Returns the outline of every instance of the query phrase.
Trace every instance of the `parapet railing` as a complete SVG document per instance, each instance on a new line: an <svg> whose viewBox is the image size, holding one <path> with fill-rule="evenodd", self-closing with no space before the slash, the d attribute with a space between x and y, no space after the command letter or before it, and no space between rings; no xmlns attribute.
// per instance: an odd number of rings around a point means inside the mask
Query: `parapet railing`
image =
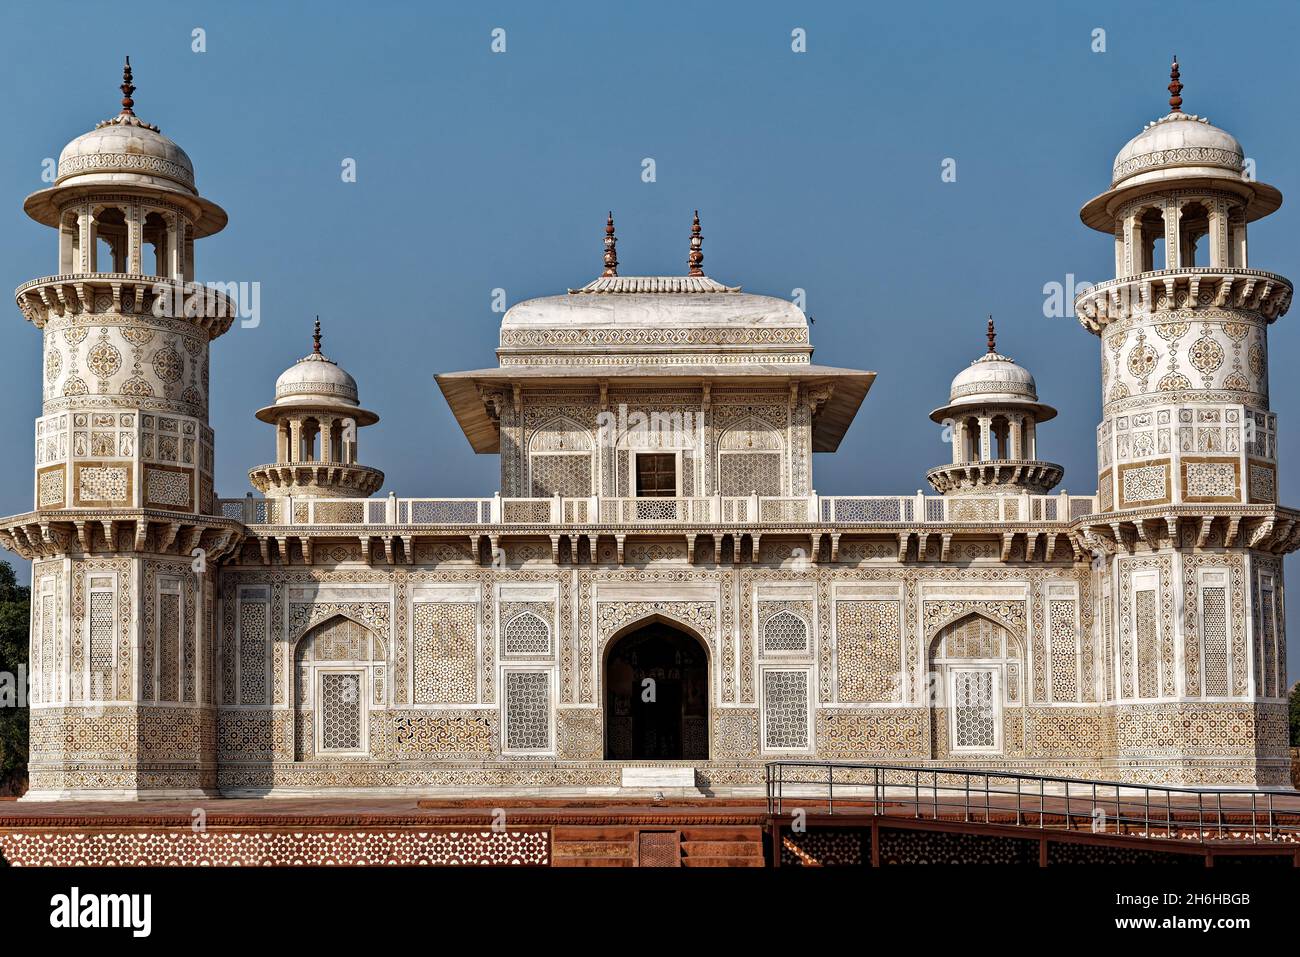
<svg viewBox="0 0 1300 957"><path fill-rule="evenodd" d="M1124 783L985 770L806 761L779 761L766 765L767 807L769 816L779 817L799 811L806 815L873 815L1021 826L1026 828L1082 831L1204 843L1211 841L1300 844L1300 796L1259 790L1198 788Z"/></svg>
<svg viewBox="0 0 1300 957"><path fill-rule="evenodd" d="M936 496L766 496L519 498L421 498L259 499L250 494L245 497L218 499L218 513L251 525L426 525L443 526L632 524L862 524L1067 522L1096 512L1097 497L1072 495Z"/></svg>

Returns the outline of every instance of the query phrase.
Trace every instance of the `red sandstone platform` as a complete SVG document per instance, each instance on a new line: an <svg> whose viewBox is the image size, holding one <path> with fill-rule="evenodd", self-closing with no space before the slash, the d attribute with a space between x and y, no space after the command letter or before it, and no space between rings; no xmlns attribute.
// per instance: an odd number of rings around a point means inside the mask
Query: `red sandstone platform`
<svg viewBox="0 0 1300 957"><path fill-rule="evenodd" d="M1109 861L1144 855L1252 856L1272 855L1300 867L1300 793L1269 794L1272 813L1248 795L1224 795L1211 814L1184 799L1148 808L1121 795L1121 809L1098 802L1107 815L1100 830L1090 825L1091 802L1052 795L1005 795L992 796L987 807L965 805L960 792L945 790L931 806L885 795L879 803L786 798L778 813L771 815L764 801L730 798L416 799L288 798L126 802L0 802L0 850L11 863L21 865L319 865L323 864L758 867L781 863L894 863L890 846L920 849L901 853L933 859L985 858L971 839L1047 862L1051 847L1090 845L1089 853Z"/></svg>

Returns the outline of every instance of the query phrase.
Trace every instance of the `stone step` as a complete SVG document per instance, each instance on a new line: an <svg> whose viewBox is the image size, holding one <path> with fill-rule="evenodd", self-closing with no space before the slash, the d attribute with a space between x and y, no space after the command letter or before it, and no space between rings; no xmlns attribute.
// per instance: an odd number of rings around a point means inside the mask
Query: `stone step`
<svg viewBox="0 0 1300 957"><path fill-rule="evenodd" d="M552 867L633 867L632 858L595 858L573 857L562 857L556 856L552 862Z"/></svg>
<svg viewBox="0 0 1300 957"><path fill-rule="evenodd" d="M682 842L709 841L734 841L761 842L763 838L763 828L755 826L736 826L723 825L719 826L690 826L681 828L681 838Z"/></svg>
<svg viewBox="0 0 1300 957"><path fill-rule="evenodd" d="M765 866L765 861L761 855L756 857L742 856L731 857L715 856L697 857L687 856L683 858L682 863L683 867L733 867L760 868Z"/></svg>
<svg viewBox="0 0 1300 957"><path fill-rule="evenodd" d="M621 828L570 826L557 826L552 829L552 838L555 843L566 842L614 841L631 843L635 838L637 831L633 828Z"/></svg>
<svg viewBox="0 0 1300 957"><path fill-rule="evenodd" d="M626 858L631 860L633 856L631 844L619 842L581 841L555 842L553 846L553 858Z"/></svg>
<svg viewBox="0 0 1300 957"><path fill-rule="evenodd" d="M761 841L710 840L708 841L684 841L682 845L685 857L756 857L761 860L763 856L763 846Z"/></svg>

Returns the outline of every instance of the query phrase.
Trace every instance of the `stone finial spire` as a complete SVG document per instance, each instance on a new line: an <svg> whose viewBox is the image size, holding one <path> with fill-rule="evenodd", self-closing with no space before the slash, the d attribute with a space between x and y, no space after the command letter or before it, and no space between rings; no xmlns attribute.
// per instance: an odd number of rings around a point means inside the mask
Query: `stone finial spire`
<svg viewBox="0 0 1300 957"><path fill-rule="evenodd" d="M996 354L996 335L994 321L990 314L987 321L987 352L990 354Z"/></svg>
<svg viewBox="0 0 1300 957"><path fill-rule="evenodd" d="M315 321L313 339L313 354L317 355L321 355L321 343L322 337L319 316L317 315Z"/></svg>
<svg viewBox="0 0 1300 957"><path fill-rule="evenodd" d="M132 95L135 90L132 80L132 70L128 54L125 58L123 73L123 81L120 88L123 93L121 115L134 116Z"/></svg>
<svg viewBox="0 0 1300 957"><path fill-rule="evenodd" d="M689 261L689 275L693 277L701 277L705 276L702 266L703 260L701 227L697 209L695 210L693 223L691 231Z"/></svg>
<svg viewBox="0 0 1300 957"><path fill-rule="evenodd" d="M1180 95L1184 85L1180 82L1180 70L1176 55L1175 55L1171 66L1170 81L1168 88L1171 95L1169 101L1171 112L1181 112L1182 99Z"/></svg>
<svg viewBox="0 0 1300 957"><path fill-rule="evenodd" d="M608 277L616 277L618 264L616 253L616 240L614 223L611 210L608 215L605 231L604 246L604 270L602 275Z"/></svg>

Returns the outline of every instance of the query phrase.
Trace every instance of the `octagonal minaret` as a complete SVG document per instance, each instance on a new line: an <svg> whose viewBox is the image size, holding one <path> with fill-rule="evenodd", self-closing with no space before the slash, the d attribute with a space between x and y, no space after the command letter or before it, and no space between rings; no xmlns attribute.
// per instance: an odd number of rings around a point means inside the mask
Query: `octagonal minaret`
<svg viewBox="0 0 1300 957"><path fill-rule="evenodd" d="M320 319L316 320L313 338L313 350L280 375L276 383L274 404L257 411L257 419L277 427L277 461L251 469L249 475L253 486L270 498L367 498L383 486L383 471L357 463L357 429L379 422L378 414L360 407L356 380L321 351Z"/></svg>
<svg viewBox="0 0 1300 957"><path fill-rule="evenodd" d="M1040 460L1037 455L1037 425L1056 417L1056 409L1039 402L1035 380L1028 370L997 351L993 318L988 318L987 351L952 379L948 404L932 412L930 418L951 431L952 463L929 470L927 480L942 495L983 494L1047 494L1059 483L1064 470L1057 464Z"/></svg>
<svg viewBox="0 0 1300 957"><path fill-rule="evenodd" d="M1281 276L1248 267L1247 224L1279 209L1280 192L1247 176L1242 148L1235 138L1203 118L1182 111L1181 84L1174 62L1169 113L1147 125L1115 158L1111 188L1085 205L1080 215L1086 225L1114 236L1116 277L1079 296L1076 306L1080 321L1102 341L1103 419L1098 431L1099 498L1101 512L1182 503L1272 503L1276 501L1275 417L1268 407L1267 328L1289 308L1293 285Z"/></svg>
<svg viewBox="0 0 1300 957"><path fill-rule="evenodd" d="M1100 640L1099 698L1113 705L1117 773L1137 779L1203 784L1282 785L1287 779L1284 630L1281 556L1300 545L1296 512L1277 506L1277 419L1268 402L1267 330L1291 305L1292 285L1286 278L1248 265L1248 225L1280 208L1279 190L1256 181L1236 137L1183 109L1177 59L1171 69L1169 112L1145 126L1115 157L1110 188L1083 206L1081 220L1114 239L1116 277L1081 293L1074 306L1082 325L1101 339L1102 420L1098 428L1098 511L1079 522L1080 541L1093 554Z"/></svg>
<svg viewBox="0 0 1300 957"><path fill-rule="evenodd" d="M229 329L238 308L223 292L193 285L195 240L220 232L227 214L197 191L192 163L182 148L135 114L130 60L124 69L121 112L73 140L60 153L54 185L28 197L23 207L34 220L58 232L54 274L22 284L15 293L20 312L43 334L43 407L35 426L34 512L0 520L0 542L32 561L30 799L210 795L215 789L216 638L213 611L217 563L242 539L242 525L213 515L214 439L208 424L209 344Z"/></svg>

